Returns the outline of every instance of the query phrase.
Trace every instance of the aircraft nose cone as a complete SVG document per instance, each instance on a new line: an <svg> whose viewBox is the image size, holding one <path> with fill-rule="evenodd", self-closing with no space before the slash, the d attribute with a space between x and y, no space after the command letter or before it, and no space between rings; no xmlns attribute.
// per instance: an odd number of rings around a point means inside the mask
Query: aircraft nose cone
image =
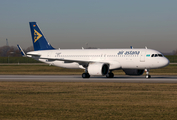
<svg viewBox="0 0 177 120"><path fill-rule="evenodd" d="M167 58L164 58L162 62L162 64L164 67L168 65L170 62Z"/></svg>

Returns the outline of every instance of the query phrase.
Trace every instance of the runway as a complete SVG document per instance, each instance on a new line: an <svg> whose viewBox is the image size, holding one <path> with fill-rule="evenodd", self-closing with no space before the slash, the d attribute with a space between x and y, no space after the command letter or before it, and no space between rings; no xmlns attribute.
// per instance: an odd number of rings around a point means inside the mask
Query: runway
<svg viewBox="0 0 177 120"><path fill-rule="evenodd" d="M177 83L177 76L152 76L152 78L148 79L145 78L145 76L127 76L123 75L119 76L115 76L114 78L98 77L94 77L94 76L88 79L84 79L79 75L0 75L0 82L6 82L4 81L11 82L107 82L124 83Z"/></svg>

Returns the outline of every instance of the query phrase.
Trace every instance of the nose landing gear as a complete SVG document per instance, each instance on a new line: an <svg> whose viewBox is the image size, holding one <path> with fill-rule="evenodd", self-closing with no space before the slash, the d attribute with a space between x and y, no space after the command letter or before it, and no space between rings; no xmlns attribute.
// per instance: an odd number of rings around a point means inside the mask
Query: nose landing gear
<svg viewBox="0 0 177 120"><path fill-rule="evenodd" d="M149 75L149 69L145 69L146 74L145 78L148 78L146 79L151 78L151 75Z"/></svg>

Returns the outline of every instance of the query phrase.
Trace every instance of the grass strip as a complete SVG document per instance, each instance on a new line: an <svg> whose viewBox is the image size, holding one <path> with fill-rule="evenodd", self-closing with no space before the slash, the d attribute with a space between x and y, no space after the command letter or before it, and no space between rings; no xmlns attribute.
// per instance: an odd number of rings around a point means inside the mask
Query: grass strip
<svg viewBox="0 0 177 120"><path fill-rule="evenodd" d="M177 84L160 84L138 83L73 83L51 82L0 82L0 119L44 119L72 119L70 120L80 119L85 120L83 119L91 120L95 119L108 120L123 119L127 120L134 119L160 119L164 120L169 119L177 119Z"/></svg>
<svg viewBox="0 0 177 120"><path fill-rule="evenodd" d="M37 75L51 75L66 74L73 74L71 75L78 74L80 75L85 71L81 69L68 69L54 66L44 65L0 65L1 69L0 68L0 73L1 75L6 74L11 74L16 75L14 74L25 75L32 75L30 74ZM166 67L158 69L151 69L150 72L151 75L177 75L177 65L175 64L171 64ZM116 70L112 72L116 75L124 75L125 73L121 70Z"/></svg>

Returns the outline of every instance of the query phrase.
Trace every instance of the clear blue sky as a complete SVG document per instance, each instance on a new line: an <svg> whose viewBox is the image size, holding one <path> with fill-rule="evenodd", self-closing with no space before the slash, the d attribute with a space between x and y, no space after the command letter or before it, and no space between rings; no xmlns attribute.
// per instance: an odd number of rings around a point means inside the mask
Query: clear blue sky
<svg viewBox="0 0 177 120"><path fill-rule="evenodd" d="M156 49L162 52L171 52L177 48L177 0L108 0L0 0L0 46L6 45L6 37L9 41L9 46L16 46L16 44L20 44L22 48L26 48L32 45L31 35L29 27L29 21L36 21L42 30L45 36L50 43L56 48L77 48L86 47L86 42L89 46L103 48L129 48L129 46L133 46L135 48L143 48L145 45L149 48Z"/></svg>

